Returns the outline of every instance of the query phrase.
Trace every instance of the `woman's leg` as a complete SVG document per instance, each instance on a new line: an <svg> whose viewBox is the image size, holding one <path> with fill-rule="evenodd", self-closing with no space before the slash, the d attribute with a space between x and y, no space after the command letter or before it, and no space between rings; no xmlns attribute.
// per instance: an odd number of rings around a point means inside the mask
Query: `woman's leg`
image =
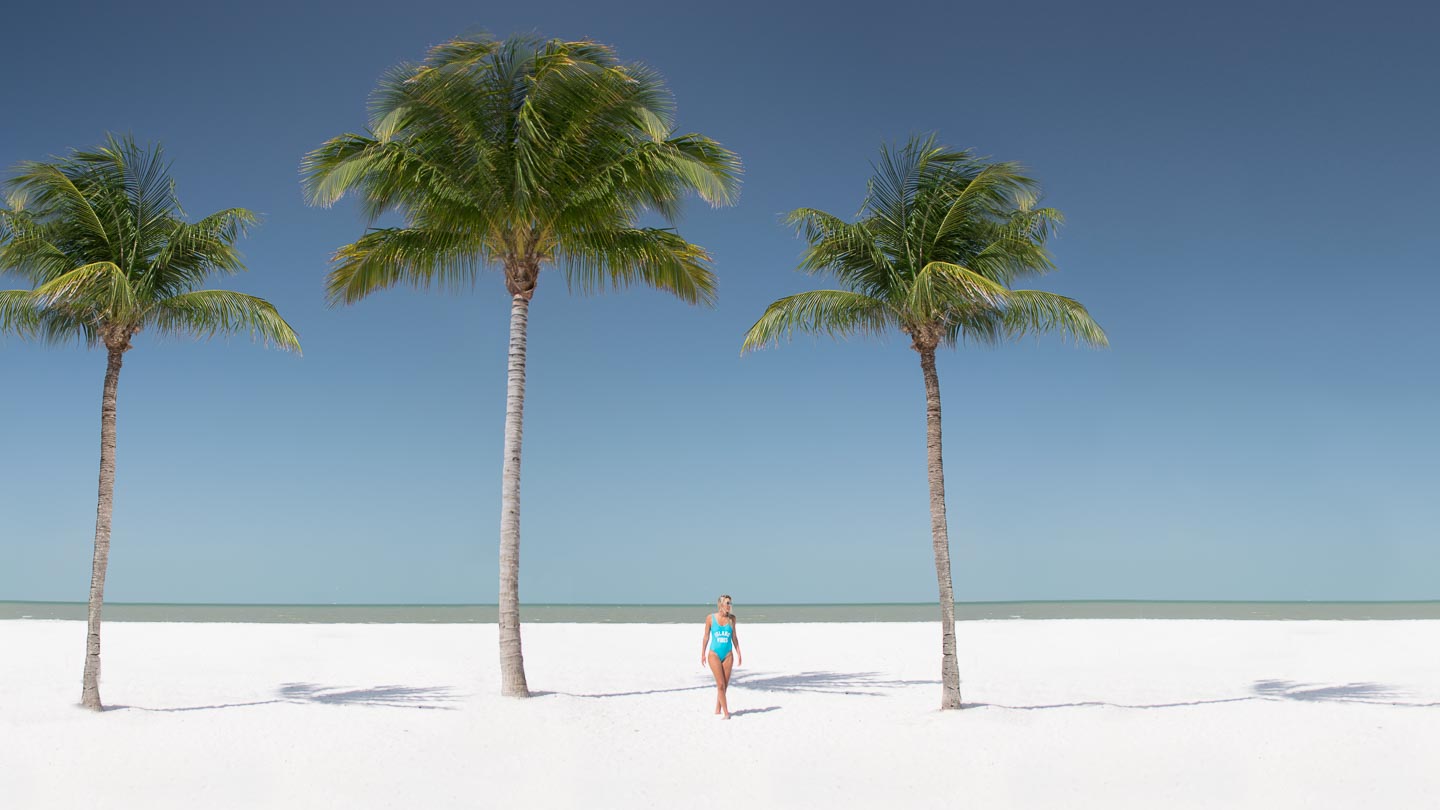
<svg viewBox="0 0 1440 810"><path fill-rule="evenodd" d="M728 698L728 686L731 680L731 675L735 659L733 652L724 659L722 666L722 670L724 678L724 686L722 690L722 695ZM726 718L729 717L728 703L722 696L722 707Z"/></svg>
<svg viewBox="0 0 1440 810"><path fill-rule="evenodd" d="M725 704L725 692L728 682L726 670L717 655L712 650L708 655L708 662L714 676L717 686L715 714L721 714Z"/></svg>

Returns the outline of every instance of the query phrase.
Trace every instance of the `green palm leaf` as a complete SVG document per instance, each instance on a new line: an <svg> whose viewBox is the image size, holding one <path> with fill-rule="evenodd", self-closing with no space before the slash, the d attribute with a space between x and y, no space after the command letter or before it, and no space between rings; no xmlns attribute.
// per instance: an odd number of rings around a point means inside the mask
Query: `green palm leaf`
<svg viewBox="0 0 1440 810"><path fill-rule="evenodd" d="M184 334L205 340L219 334L247 333L268 345L300 353L300 344L295 332L270 303L260 298L236 292L220 290L202 290L177 295L157 302L148 315L148 322L164 333Z"/></svg>
<svg viewBox="0 0 1440 810"><path fill-rule="evenodd" d="M714 304L716 293L716 281L710 266L710 256L701 248L688 242L670 230L650 228L632 228L603 232L591 231L576 235L565 244L563 256L569 284L585 293L598 291L607 286L622 288L639 283L673 295L688 303Z"/></svg>
<svg viewBox="0 0 1440 810"><path fill-rule="evenodd" d="M356 303L374 291L404 284L424 289L435 284L454 291L474 284L478 264L476 255L485 256L485 243L478 244L469 234L422 228L383 228L371 230L358 240L339 249L334 256L335 266L326 278L326 294L332 305Z"/></svg>
<svg viewBox="0 0 1440 810"><path fill-rule="evenodd" d="M0 334L15 333L30 336L34 335L40 326L46 308L29 290L0 290Z"/></svg>
<svg viewBox="0 0 1440 810"><path fill-rule="evenodd" d="M8 333L26 339L57 345L74 341L89 345L95 344L99 338L95 324L81 315L42 301L30 290L0 290L0 340Z"/></svg>
<svg viewBox="0 0 1440 810"><path fill-rule="evenodd" d="M1017 338L1025 335L1058 332L1080 343L1097 348L1109 346L1107 335L1092 318L1085 307L1073 299L1048 292L1029 290L1016 290L1009 294L1000 320L1008 337Z"/></svg>
<svg viewBox="0 0 1440 810"><path fill-rule="evenodd" d="M789 340L797 333L822 334L835 338L844 338L857 335L877 336L899 324L894 312L883 302L855 292L838 290L819 290L805 292L779 299L771 304L747 333L742 345L742 353L754 351L769 345L777 345L782 339Z"/></svg>
<svg viewBox="0 0 1440 810"><path fill-rule="evenodd" d="M56 277L73 268L72 258L52 240L56 237L52 229L46 229L28 210L24 210L24 200L18 195L11 195L9 210L0 208L0 267L35 283Z"/></svg>
<svg viewBox="0 0 1440 810"><path fill-rule="evenodd" d="M117 264L105 260L81 266L37 287L33 293L40 305L59 305L78 311L92 313L94 321L136 322L143 314L130 280Z"/></svg>
<svg viewBox="0 0 1440 810"><path fill-rule="evenodd" d="M77 182L89 179L72 164L70 172L64 171L61 165L22 161L10 183L11 188L36 208L64 216L69 230L74 234L77 242L92 248L112 249L111 230L119 228L114 223L107 229L91 197L82 191Z"/></svg>
<svg viewBox="0 0 1440 810"><path fill-rule="evenodd" d="M945 261L932 261L925 265L909 284L904 306L907 315L914 321L923 322L946 323L956 315L974 309L994 309L1004 306L1010 292L1005 286L963 266Z"/></svg>

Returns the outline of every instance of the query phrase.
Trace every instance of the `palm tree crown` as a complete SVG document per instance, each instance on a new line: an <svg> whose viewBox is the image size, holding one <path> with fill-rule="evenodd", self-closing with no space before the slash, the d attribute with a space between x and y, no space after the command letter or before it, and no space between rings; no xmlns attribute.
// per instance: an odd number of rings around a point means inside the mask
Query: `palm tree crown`
<svg viewBox="0 0 1440 810"><path fill-rule="evenodd" d="M692 302L712 302L715 290L706 252L668 229L636 227L639 216L649 210L672 222L683 195L692 192L715 205L733 202L738 189L739 159L707 137L672 132L673 104L658 76L642 66L621 64L610 48L599 44L517 37L501 41L480 37L452 41L433 48L423 64L403 64L388 73L373 96L369 132L335 137L305 157L302 170L311 202L329 206L350 191L358 191L364 211L372 220L388 210L403 214L405 227L377 228L338 251L328 290L332 302L351 303L392 284L466 286L482 264L501 265L510 294L532 294L541 266L556 262L582 291L641 282Z"/></svg>
<svg viewBox="0 0 1440 810"><path fill-rule="evenodd" d="M1054 269L1044 242L1063 218L1056 210L1037 206L1037 184L1016 163L983 161L971 152L937 146L933 136L909 141L899 152L884 148L858 220L853 223L819 210L802 208L787 217L809 243L800 268L806 272L830 274L847 289L809 291L774 301L746 335L742 350L751 351L803 331L841 337L898 329L910 337L917 351L967 342L993 344L1031 332L1060 331L1087 345L1106 346L1105 334L1076 300L1046 292L1011 289L1015 280Z"/></svg>
<svg viewBox="0 0 1440 810"><path fill-rule="evenodd" d="M244 269L234 243L257 218L240 207L223 210L193 222L185 221L161 148L141 148L132 139L110 136L104 145L92 151L78 151L54 162L22 162L10 182L6 206L0 208L0 272L11 272L33 284L33 289L0 292L0 329L53 342L76 340L121 351L129 349L134 335L145 329L207 338L218 333L245 332L282 348L299 351L297 335L266 300L231 291L198 289L212 273L234 274Z"/></svg>

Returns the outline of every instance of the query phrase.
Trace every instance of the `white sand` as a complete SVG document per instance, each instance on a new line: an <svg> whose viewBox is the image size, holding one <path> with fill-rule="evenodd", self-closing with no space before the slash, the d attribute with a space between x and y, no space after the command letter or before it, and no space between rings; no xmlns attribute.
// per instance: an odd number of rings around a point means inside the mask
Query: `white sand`
<svg viewBox="0 0 1440 810"><path fill-rule="evenodd" d="M740 625L745 661L729 696L734 720L713 717L713 681L699 665L700 625L526 625L524 639L532 701L499 698L494 627L484 625L287 625L114 623L107 626L102 694L112 709L98 716L77 707L84 625L57 621L0 621L0 808L600 808L729 806L739 808L1411 808L1440 803L1440 667L1439 622L1003 621L959 626L965 711L938 712L938 629L928 624Z"/></svg>

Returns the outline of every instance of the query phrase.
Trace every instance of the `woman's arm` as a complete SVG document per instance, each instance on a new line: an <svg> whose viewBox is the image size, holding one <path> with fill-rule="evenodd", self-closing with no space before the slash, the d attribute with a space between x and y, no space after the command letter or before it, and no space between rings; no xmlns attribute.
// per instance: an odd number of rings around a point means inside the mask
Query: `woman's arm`
<svg viewBox="0 0 1440 810"><path fill-rule="evenodd" d="M701 660L702 666L708 666L707 654L711 628L710 629L711 617L707 614L703 631L702 638Z"/></svg>
<svg viewBox="0 0 1440 810"><path fill-rule="evenodd" d="M743 663L738 635L738 622L732 613L730 617L731 627L731 640L736 659L735 665L739 666Z"/></svg>

